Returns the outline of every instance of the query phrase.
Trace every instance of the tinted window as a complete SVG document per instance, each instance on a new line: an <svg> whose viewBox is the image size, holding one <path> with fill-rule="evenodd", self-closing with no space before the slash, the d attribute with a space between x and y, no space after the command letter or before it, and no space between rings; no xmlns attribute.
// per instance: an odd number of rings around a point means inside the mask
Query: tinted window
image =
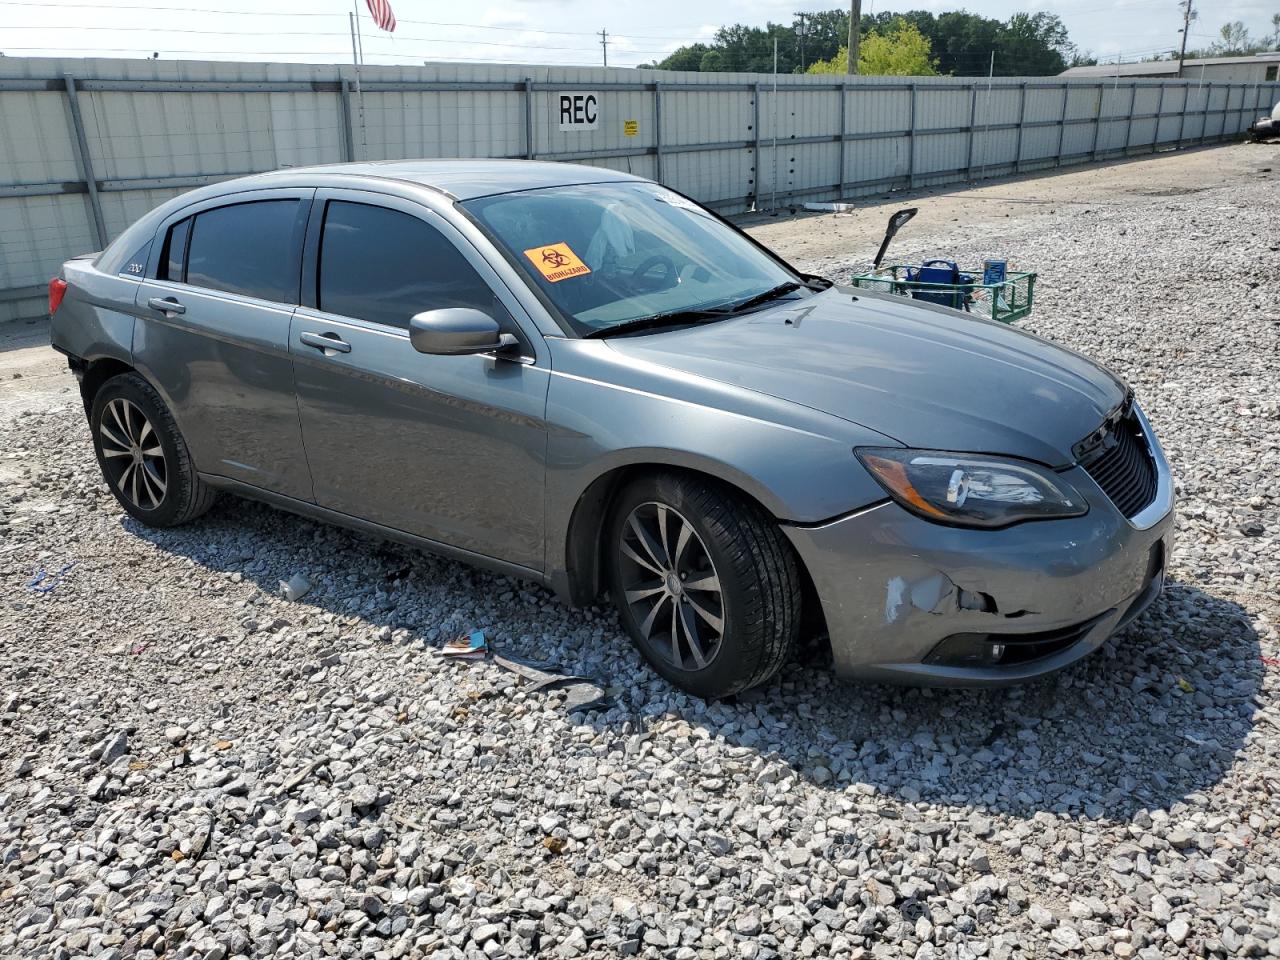
<svg viewBox="0 0 1280 960"><path fill-rule="evenodd" d="M192 221L189 217L171 227L165 241L165 245L158 268L157 278L180 282L184 281L186 250Z"/></svg>
<svg viewBox="0 0 1280 960"><path fill-rule="evenodd" d="M318 307L325 311L406 329L413 314L444 307L474 307L502 320L507 314L488 285L439 231L416 217L392 209L333 200L327 207L320 249Z"/></svg>
<svg viewBox="0 0 1280 960"><path fill-rule="evenodd" d="M278 302L295 303L297 296L298 252L295 237L298 201L289 199L251 202L213 209L196 215L188 244L186 282L192 285L230 292Z"/></svg>

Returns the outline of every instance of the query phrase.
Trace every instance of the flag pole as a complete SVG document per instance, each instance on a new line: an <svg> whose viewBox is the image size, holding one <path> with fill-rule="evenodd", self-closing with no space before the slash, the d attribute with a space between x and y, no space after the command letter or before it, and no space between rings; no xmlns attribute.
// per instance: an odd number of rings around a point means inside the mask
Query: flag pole
<svg viewBox="0 0 1280 960"><path fill-rule="evenodd" d="M355 68L355 79L361 136L362 154L361 159L367 159L367 133L365 119L365 110L361 83L362 45L362 37L359 30L359 20L358 7L353 0L353 12L349 14L353 55L353 61Z"/></svg>

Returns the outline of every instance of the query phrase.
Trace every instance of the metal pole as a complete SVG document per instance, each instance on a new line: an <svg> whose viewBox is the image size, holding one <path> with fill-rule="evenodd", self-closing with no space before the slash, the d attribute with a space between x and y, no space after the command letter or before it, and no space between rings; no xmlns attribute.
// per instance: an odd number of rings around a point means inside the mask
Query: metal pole
<svg viewBox="0 0 1280 960"><path fill-rule="evenodd" d="M1136 81L1130 85L1131 94L1130 107L1126 127L1126 131L1124 145L1124 156L1129 156L1133 117L1135 112L1137 83Z"/></svg>
<svg viewBox="0 0 1280 960"><path fill-rule="evenodd" d="M1152 153L1157 152L1163 115L1166 85L1161 81L1160 90L1151 150Z"/></svg>
<svg viewBox="0 0 1280 960"><path fill-rule="evenodd" d="M603 58L603 66L608 67L607 54L607 46L608 42L607 37L607 30L603 28L598 34L601 38L601 42Z"/></svg>
<svg viewBox="0 0 1280 960"><path fill-rule="evenodd" d="M860 41L861 0L851 0L851 8L849 24L847 51L847 64L846 75L856 75L858 71L858 65Z"/></svg>
<svg viewBox="0 0 1280 960"><path fill-rule="evenodd" d="M1059 121L1058 137L1055 166L1062 166L1065 130L1071 86L1064 82L1063 89L1063 101Z"/></svg>
<svg viewBox="0 0 1280 960"><path fill-rule="evenodd" d="M107 233L96 180L79 104L75 77L67 73L64 80L69 110L74 129L75 137L73 144L76 154L77 165L86 185L95 237L100 248L107 247Z"/></svg>
<svg viewBox="0 0 1280 960"><path fill-rule="evenodd" d="M1183 142L1185 128L1185 124L1189 106L1189 97L1190 89L1189 84L1183 84L1183 90L1184 98L1180 115L1179 132L1175 149L1180 149Z"/></svg>
<svg viewBox="0 0 1280 960"><path fill-rule="evenodd" d="M1101 83L1098 86L1095 121L1090 152L1090 160L1096 162L1097 158L1097 149L1102 119L1102 102L1105 91L1105 85Z"/></svg>
<svg viewBox="0 0 1280 960"><path fill-rule="evenodd" d="M1019 110L1019 116L1016 136L1015 155L1013 169L1015 174L1020 173L1020 167L1024 127L1026 122L1027 82L1023 81L1020 85Z"/></svg>
<svg viewBox="0 0 1280 960"><path fill-rule="evenodd" d="M367 159L367 133L365 119L365 112L361 81L362 39L359 35L359 20L358 9L349 15L352 41L353 59L355 70L355 88L357 96L359 119L361 134L361 159Z"/></svg>
<svg viewBox="0 0 1280 960"><path fill-rule="evenodd" d="M976 112L978 97L978 88L975 82L971 87L971 105L968 144L968 154L966 174L966 180L973 181L972 172L974 164L974 157L976 137Z"/></svg>
<svg viewBox="0 0 1280 960"><path fill-rule="evenodd" d="M655 163L656 179L658 183L663 183L663 143L662 126L663 122L662 105L662 86L660 82L655 82L654 89L654 111L655 143Z"/></svg>
<svg viewBox="0 0 1280 960"><path fill-rule="evenodd" d="M985 179L985 169L987 162L987 156L991 118L991 107L992 85L994 70L994 49L991 53L986 103L984 110L985 125L983 142L981 170L979 179Z"/></svg>
<svg viewBox="0 0 1280 960"><path fill-rule="evenodd" d="M1201 146L1206 140L1208 136L1208 132L1207 128L1210 109L1212 103L1213 85L1211 81L1207 86L1205 93L1204 106L1204 111L1202 117L1202 127L1199 142Z"/></svg>
<svg viewBox="0 0 1280 960"><path fill-rule="evenodd" d="M908 182L908 189L914 188L915 161L916 144L915 133L917 114L917 99L918 89L917 84L914 80L911 84L910 97L910 121L908 127L908 137L909 149L907 178Z"/></svg>
<svg viewBox="0 0 1280 960"><path fill-rule="evenodd" d="M340 106L342 121L343 145L344 152L343 159L348 162L355 160L352 110L351 109L351 85L349 81L340 77Z"/></svg>
<svg viewBox="0 0 1280 960"><path fill-rule="evenodd" d="M772 178L772 191L771 210L776 210L778 171L777 143L778 139L778 90L777 86L778 74L778 42L775 36L773 44L773 86L772 91L773 113L772 130L773 134L772 151L772 161L773 165Z"/></svg>
<svg viewBox="0 0 1280 960"><path fill-rule="evenodd" d="M535 155L535 137L533 113L533 77L526 77L523 83L524 94L525 122L526 159L533 160Z"/></svg>
<svg viewBox="0 0 1280 960"><path fill-rule="evenodd" d="M846 173L847 143L847 102L848 86L847 82L842 82L839 93L839 134L840 138L838 156L839 169L837 183L841 197L843 196Z"/></svg>
<svg viewBox="0 0 1280 960"><path fill-rule="evenodd" d="M761 153L762 143L760 126L761 114L761 106L760 101L762 89L758 81L753 83L753 119L755 168L755 195L753 207L758 210L761 196L761 184L763 173L763 165Z"/></svg>

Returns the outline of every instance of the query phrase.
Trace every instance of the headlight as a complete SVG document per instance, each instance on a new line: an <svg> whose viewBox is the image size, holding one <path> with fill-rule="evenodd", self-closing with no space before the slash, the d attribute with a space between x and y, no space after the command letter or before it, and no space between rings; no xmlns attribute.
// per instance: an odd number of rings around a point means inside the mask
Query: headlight
<svg viewBox="0 0 1280 960"><path fill-rule="evenodd" d="M940 451L891 448L860 448L854 452L877 480L898 503L927 520L943 523L990 528L1007 526L1021 521L1078 516L1088 512L1086 500L1072 487L1049 470L1024 461Z"/></svg>

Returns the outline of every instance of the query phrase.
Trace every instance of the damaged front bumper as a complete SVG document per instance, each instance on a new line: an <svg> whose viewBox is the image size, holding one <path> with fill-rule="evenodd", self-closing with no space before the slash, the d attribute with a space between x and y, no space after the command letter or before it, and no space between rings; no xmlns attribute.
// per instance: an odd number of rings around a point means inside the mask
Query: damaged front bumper
<svg viewBox="0 0 1280 960"><path fill-rule="evenodd" d="M820 526L784 528L812 576L826 620L836 672L849 678L933 686L990 686L1026 680L1061 669L1097 649L1109 636L1139 614L1159 595L1172 545L1172 481L1162 456L1158 456L1158 490L1153 504L1128 521L1079 467L1064 475L1077 489L1090 491L1091 510L1083 517L1025 523L1000 530L949 527L927 522L889 501Z"/></svg>

